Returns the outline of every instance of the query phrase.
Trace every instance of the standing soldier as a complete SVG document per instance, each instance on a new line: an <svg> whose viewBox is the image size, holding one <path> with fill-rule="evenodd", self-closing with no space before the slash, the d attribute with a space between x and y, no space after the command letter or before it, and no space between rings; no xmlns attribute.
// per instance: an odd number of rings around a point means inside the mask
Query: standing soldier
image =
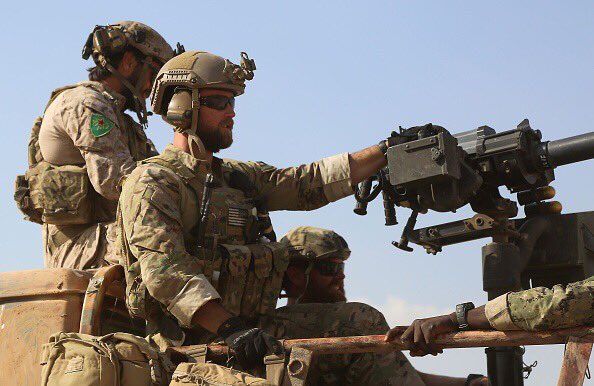
<svg viewBox="0 0 594 386"><path fill-rule="evenodd" d="M43 117L38 118L33 127L29 143L29 169L25 176L18 176L15 198L19 207L30 220L42 224L45 267L51 268L60 267L79 269L95 268L118 262L114 252L115 232L115 215L119 192L117 188L119 180L134 169L138 161L158 154L153 144L146 136L147 114L145 101L148 96L153 79L163 64L174 56L174 51L161 35L147 25L132 21L123 21L111 25L95 27L83 48L83 59L93 58L95 66L89 69L89 80L57 89L52 92ZM140 123L136 122L124 111L128 109L136 112Z"/></svg>
<svg viewBox="0 0 594 386"><path fill-rule="evenodd" d="M252 79L256 64L243 53L241 66L210 53L193 51L177 56L164 65L156 79L151 96L152 109L174 127L174 140L161 155L143 161L127 178L121 189L119 223L127 285L127 304L132 316L146 318L149 333L160 344L206 343L220 337L232 348L237 362L245 371L261 364L266 353L279 349L277 338L292 335L292 325L275 317L275 310L288 260L286 251L280 243L260 241L266 228L266 210L312 210L352 194L354 186L384 166L386 142L351 154L345 153L296 167L278 168L259 162L244 162L214 157L213 153L230 146L232 142L235 97L244 92L246 80ZM308 316L317 322L310 336L366 334L371 313L343 303L351 317L348 324L338 323L332 314L337 305L329 305ZM355 367L371 369L366 375L372 384L397 384L397 370L381 364L381 356L367 356Z"/></svg>

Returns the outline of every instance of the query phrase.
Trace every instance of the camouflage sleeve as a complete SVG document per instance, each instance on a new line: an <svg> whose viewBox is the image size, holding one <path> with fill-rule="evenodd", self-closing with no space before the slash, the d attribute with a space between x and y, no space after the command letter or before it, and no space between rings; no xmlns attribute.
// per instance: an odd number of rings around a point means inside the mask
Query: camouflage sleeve
<svg viewBox="0 0 594 386"><path fill-rule="evenodd" d="M161 303L180 323L182 327L190 328L193 314L208 301L220 298L217 292L204 275L198 260L186 252L181 216L179 187L176 176L166 170L156 166L148 166L138 170L129 177L123 187L120 203L126 237L132 253L140 263L142 279L152 297Z"/></svg>
<svg viewBox="0 0 594 386"><path fill-rule="evenodd" d="M90 180L95 190L109 200L117 200L119 194L116 188L121 177L131 172L136 166L128 147L126 135L119 126L119 121L113 104L96 94L87 92L78 98L70 98L65 109L64 120L64 127L76 147L80 150L85 162Z"/></svg>
<svg viewBox="0 0 594 386"><path fill-rule="evenodd" d="M260 196L264 198L270 211L279 210L311 210L319 208L329 203L353 194L353 189L351 185L348 152L338 155L326 158L316 162L295 167L283 168L277 168L261 162L249 162L245 163L231 160L224 160L230 167L238 169L249 175L254 182Z"/></svg>
<svg viewBox="0 0 594 386"><path fill-rule="evenodd" d="M533 331L566 328L583 325L590 325L594 323L594 276L586 280L566 285L556 285L551 289L540 287L518 292L514 292L503 295L487 303L485 313L492 327L499 330L522 330Z"/></svg>

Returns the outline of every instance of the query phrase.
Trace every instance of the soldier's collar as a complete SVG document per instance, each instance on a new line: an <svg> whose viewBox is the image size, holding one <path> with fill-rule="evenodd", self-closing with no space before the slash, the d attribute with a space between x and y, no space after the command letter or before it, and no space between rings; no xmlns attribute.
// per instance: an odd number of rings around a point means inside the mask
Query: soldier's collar
<svg viewBox="0 0 594 386"><path fill-rule="evenodd" d="M104 84L100 82L94 81L84 81L79 83L79 85L91 88L104 95L108 99L118 106L119 110L123 112L126 107L126 98L121 94Z"/></svg>
<svg viewBox="0 0 594 386"><path fill-rule="evenodd" d="M210 172L212 169L208 162L194 158L193 156L177 148L170 143L165 149L161 155L165 158L171 158L179 161L179 163L188 169L195 174Z"/></svg>

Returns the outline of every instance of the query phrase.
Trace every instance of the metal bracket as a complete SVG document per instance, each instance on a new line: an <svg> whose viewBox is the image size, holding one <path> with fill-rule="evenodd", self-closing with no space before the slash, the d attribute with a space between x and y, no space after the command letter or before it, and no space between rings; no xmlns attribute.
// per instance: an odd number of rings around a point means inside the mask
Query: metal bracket
<svg viewBox="0 0 594 386"><path fill-rule="evenodd" d="M287 366L287 376L284 380L283 386L305 386L306 384L308 373L310 369L314 353L312 350L294 346L291 350L291 352Z"/></svg>

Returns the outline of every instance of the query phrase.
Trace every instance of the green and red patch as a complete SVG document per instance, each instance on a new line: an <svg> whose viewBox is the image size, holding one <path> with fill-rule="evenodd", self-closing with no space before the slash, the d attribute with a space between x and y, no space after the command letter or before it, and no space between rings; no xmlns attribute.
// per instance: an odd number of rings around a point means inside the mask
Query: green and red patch
<svg viewBox="0 0 594 386"><path fill-rule="evenodd" d="M100 114L93 113L91 117L90 125L90 129L92 133L95 137L101 137L109 133L114 126L114 123L108 119L104 116Z"/></svg>

